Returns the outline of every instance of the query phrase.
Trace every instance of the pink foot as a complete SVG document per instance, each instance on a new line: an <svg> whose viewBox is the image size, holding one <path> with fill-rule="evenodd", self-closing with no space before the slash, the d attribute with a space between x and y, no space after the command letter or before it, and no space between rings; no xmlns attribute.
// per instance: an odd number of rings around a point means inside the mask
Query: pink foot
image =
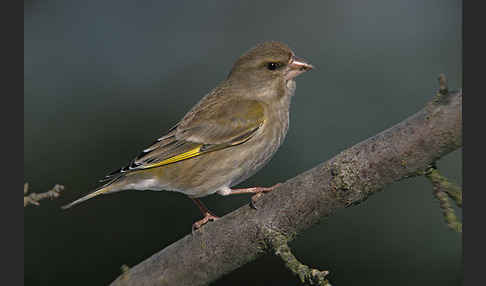
<svg viewBox="0 0 486 286"><path fill-rule="evenodd" d="M214 221L220 218L216 216L208 212L207 212L201 220L194 222L192 228L193 226L193 231L198 229L202 226L204 225L210 221Z"/></svg>
<svg viewBox="0 0 486 286"><path fill-rule="evenodd" d="M250 206L255 209L257 209L256 205L255 204L258 199L265 193L269 192L278 187L282 184L280 183L278 183L273 186L269 187L255 187L255 193L251 198L250 202Z"/></svg>

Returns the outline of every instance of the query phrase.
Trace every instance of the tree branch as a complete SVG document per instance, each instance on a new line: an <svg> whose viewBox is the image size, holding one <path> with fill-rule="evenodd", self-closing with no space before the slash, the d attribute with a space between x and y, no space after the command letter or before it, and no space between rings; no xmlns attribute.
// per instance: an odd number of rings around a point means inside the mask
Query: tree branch
<svg viewBox="0 0 486 286"><path fill-rule="evenodd" d="M447 194L450 198L454 200L454 201L458 207L462 207L462 188L451 182L445 177L440 174L436 168L431 168L425 172L425 176L430 180L432 184L438 188L442 188L440 189Z"/></svg>
<svg viewBox="0 0 486 286"><path fill-rule="evenodd" d="M188 235L170 245L124 273L110 285L205 285L274 249L276 244L269 243L268 232L277 233L289 241L301 232L338 210L362 202L370 195L381 190L387 185L405 178L422 175L438 159L462 146L462 91L450 93L441 85L440 92L419 112L400 123L342 152L333 158L289 180L273 191L262 196L256 203L256 210L246 205L203 227L192 235Z"/></svg>
<svg viewBox="0 0 486 286"><path fill-rule="evenodd" d="M458 186L448 181L448 179L441 175L435 167L432 167L425 171L425 175L431 182L433 186L434 190L434 196L438 199L446 222L449 228L457 232L462 232L462 223L459 222L452 207L449 202L449 197L454 200L458 207L462 207L462 189Z"/></svg>
<svg viewBox="0 0 486 286"><path fill-rule="evenodd" d="M269 231L266 235L268 243L272 248L275 254L283 260L287 268L293 273L298 276L301 282L311 285L326 286L332 286L325 278L329 273L329 271L322 271L315 269L313 269L301 263L293 254L288 244L288 239L286 236L274 231Z"/></svg>
<svg viewBox="0 0 486 286"><path fill-rule="evenodd" d="M29 185L30 184L26 183L24 185L24 207L25 207L30 204L35 205L39 205L39 201L47 198L54 199L52 198L57 198L60 194L60 192L64 190L64 186L62 185L57 184L50 190L46 192L42 193L30 193L29 195L25 195L28 193Z"/></svg>

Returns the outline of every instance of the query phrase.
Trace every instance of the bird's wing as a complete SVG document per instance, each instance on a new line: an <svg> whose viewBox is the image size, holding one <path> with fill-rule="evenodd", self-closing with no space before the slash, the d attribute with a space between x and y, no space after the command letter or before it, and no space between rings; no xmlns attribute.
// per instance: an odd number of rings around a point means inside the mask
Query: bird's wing
<svg viewBox="0 0 486 286"><path fill-rule="evenodd" d="M147 148L128 165L108 175L102 181L114 179L113 177L127 172L158 167L195 157L210 152L240 144L251 138L264 122L264 105L260 102L253 100L236 99L228 100L212 101L188 113L183 120L170 130L168 134L160 138Z"/></svg>

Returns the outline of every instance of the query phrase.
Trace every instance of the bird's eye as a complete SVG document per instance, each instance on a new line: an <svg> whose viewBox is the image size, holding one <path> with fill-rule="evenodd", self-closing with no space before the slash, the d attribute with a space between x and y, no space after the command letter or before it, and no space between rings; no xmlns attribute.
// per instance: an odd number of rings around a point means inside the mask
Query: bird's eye
<svg viewBox="0 0 486 286"><path fill-rule="evenodd" d="M271 70L275 70L280 67L280 64L276 62L271 62L267 63L267 69Z"/></svg>

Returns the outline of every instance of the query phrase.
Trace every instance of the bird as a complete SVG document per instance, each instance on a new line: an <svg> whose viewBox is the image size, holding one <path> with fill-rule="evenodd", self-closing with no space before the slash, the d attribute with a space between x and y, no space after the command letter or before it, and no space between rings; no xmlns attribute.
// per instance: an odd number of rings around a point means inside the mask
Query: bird
<svg viewBox="0 0 486 286"><path fill-rule="evenodd" d="M220 218L214 214L201 202L200 198L215 193L225 196L236 194L253 194L252 201L256 200L262 193L271 191L281 184L270 187L232 188L252 176L269 162L283 142L288 130L290 104L296 88L295 77L315 67L298 56L284 43L275 41L266 41L255 46L246 52L236 60L227 77L201 99L182 119L125 166L109 174L101 181L102 185L90 193L62 207L66 209L99 195L126 190L176 191L186 195L197 205L203 215L202 219L193 223L193 230L199 229L202 225Z"/></svg>

